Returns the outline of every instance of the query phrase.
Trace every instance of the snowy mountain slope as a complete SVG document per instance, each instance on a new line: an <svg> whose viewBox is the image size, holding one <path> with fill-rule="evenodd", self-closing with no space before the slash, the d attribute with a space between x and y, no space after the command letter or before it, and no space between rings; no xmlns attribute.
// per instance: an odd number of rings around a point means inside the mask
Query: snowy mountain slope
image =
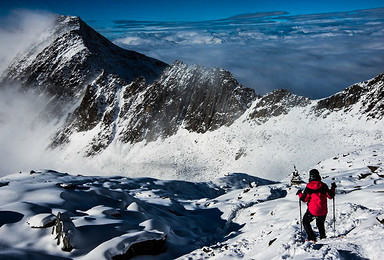
<svg viewBox="0 0 384 260"><path fill-rule="evenodd" d="M295 186L290 186L290 176L277 183L244 174L233 174L207 182L170 181L148 178L77 176L51 171L34 171L6 176L0 179L0 254L2 258L25 259L111 259L126 252L130 256L144 254L146 259L231 259L240 257L244 259L380 259L384 252L383 233L384 206L382 196L384 189L384 178L382 166L384 158L384 145L375 145L346 154L335 155L312 166L318 168L327 185L334 181L338 184L335 208L336 228L334 232L332 201L330 201L326 227L328 238L313 244L304 241L305 235L300 234L299 207ZM56 236L59 211L62 225L69 232L58 233L62 239L58 244ZM301 171L301 176L305 181L309 176ZM140 244L150 251L144 251ZM366 166L377 166L371 169Z"/></svg>
<svg viewBox="0 0 384 260"><path fill-rule="evenodd" d="M87 156L100 153L115 139L128 143L140 141L151 141L174 134L183 124L187 130L199 132L214 130L223 125L229 125L247 109L255 97L254 91L243 86L227 71L217 68L211 69L195 65L189 66L181 62L176 62L169 67L164 63L141 54L118 47L99 34L77 17L59 16L55 24L43 37L36 40L28 52L15 58L3 76L1 85L14 84L21 84L24 89L32 89L50 98L46 113L49 121L59 121L57 132L50 146L56 148L68 143L73 133L80 132L93 131L93 135L85 151L80 151Z"/></svg>
<svg viewBox="0 0 384 260"><path fill-rule="evenodd" d="M152 142L124 143L116 138L110 142L103 152L88 158L88 163L83 162L83 156L75 153L88 150L88 144L92 139L96 130L74 133L71 137L70 142L56 156L58 169L86 172L91 172L99 174L124 172L128 172L133 176L150 176L171 179L208 180L229 172L242 172L275 180L279 180L293 169L293 164L302 169L315 164L319 161L336 153L344 153L383 142L383 122L380 118L371 116L383 114L380 108L382 103L381 97L383 82L379 77L360 84L366 91L355 97L356 102L339 109L319 108L323 100L315 100L311 101L303 97L299 97L283 91L277 91L263 97L257 98L245 112L229 126L223 126L213 131L209 131L202 134L190 131L182 127L172 136L160 138ZM364 112L369 103L376 107L368 113Z"/></svg>

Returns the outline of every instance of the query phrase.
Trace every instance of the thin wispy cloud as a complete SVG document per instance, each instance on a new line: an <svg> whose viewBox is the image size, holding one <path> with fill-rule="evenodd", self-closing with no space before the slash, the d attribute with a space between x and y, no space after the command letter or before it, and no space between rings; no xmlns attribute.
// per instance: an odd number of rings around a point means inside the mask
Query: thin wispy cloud
<svg viewBox="0 0 384 260"><path fill-rule="evenodd" d="M48 166L42 158L45 156L47 144L53 129L51 125L42 119L40 115L48 101L43 98L32 93L20 93L18 85L9 85L2 83L0 89L0 176L12 173L18 170L29 170L35 167L41 167ZM44 12L35 12L24 10L16 10L6 17L0 18L0 76L17 55L23 55L29 48L33 47L33 43L45 32L55 19L55 15Z"/></svg>
<svg viewBox="0 0 384 260"><path fill-rule="evenodd" d="M11 12L8 16L0 18L0 76L3 71L15 57L16 55L24 53L31 45L33 41L37 39L54 21L55 17L53 14L45 12L39 12L19 9Z"/></svg>

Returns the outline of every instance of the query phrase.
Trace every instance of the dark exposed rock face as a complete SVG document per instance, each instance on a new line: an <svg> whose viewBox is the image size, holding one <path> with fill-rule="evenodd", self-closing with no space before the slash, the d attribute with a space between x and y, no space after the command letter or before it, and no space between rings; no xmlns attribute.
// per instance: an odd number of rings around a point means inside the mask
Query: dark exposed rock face
<svg viewBox="0 0 384 260"><path fill-rule="evenodd" d="M370 118L382 119L384 116L384 72L376 77L369 81L363 83L365 84L368 91L364 98L362 99L362 103L363 107L361 112L365 114Z"/></svg>
<svg viewBox="0 0 384 260"><path fill-rule="evenodd" d="M257 102L253 110L250 114L248 118L256 120L259 122L264 122L271 118L271 117L275 117L283 114L287 114L292 108L297 107L303 107L307 105L311 102L309 98L298 96L291 93L288 90L281 89L270 92L270 93L265 95L256 101Z"/></svg>
<svg viewBox="0 0 384 260"><path fill-rule="evenodd" d="M175 62L161 77L147 88L141 96L142 102L134 108L135 117L131 119L131 123L122 132L122 140L125 142L133 142L142 140L146 140L150 141L162 137L173 135L182 126L186 129L195 132L201 133L214 130L224 125L229 125L243 113L248 108L255 97L254 91L244 87L237 82L229 72L219 69L209 69L195 65L189 66L180 62ZM128 113L119 115L122 117L126 117Z"/></svg>
<svg viewBox="0 0 384 260"><path fill-rule="evenodd" d="M246 88L237 82L229 72L219 69L210 69L195 65L189 66L181 62L176 62L161 75L161 77L148 86L144 78L139 78L129 84L117 77L103 73L91 84L87 88L80 105L69 118L64 129L58 132L51 146L55 147L68 141L71 134L90 130L97 126L100 130L90 144L86 155L93 155L104 149L116 138L125 143L132 143L144 140L153 141L160 137L166 137L174 134L182 127L188 130L201 133L214 130L224 125L229 125L249 108L256 96L254 90Z"/></svg>
<svg viewBox="0 0 384 260"><path fill-rule="evenodd" d="M354 104L359 100L361 95L364 91L364 90L361 86L357 85L353 85L347 89L330 97L320 100L317 105L316 109L327 109L332 111L335 110L346 108Z"/></svg>

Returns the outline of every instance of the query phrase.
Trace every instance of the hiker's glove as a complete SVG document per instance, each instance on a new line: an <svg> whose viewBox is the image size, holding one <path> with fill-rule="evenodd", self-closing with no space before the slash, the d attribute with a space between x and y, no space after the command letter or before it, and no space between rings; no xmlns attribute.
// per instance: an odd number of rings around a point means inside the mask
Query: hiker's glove
<svg viewBox="0 0 384 260"><path fill-rule="evenodd" d="M335 189L337 186L335 182L334 181L331 185L331 188Z"/></svg>
<svg viewBox="0 0 384 260"><path fill-rule="evenodd" d="M302 193L302 191L303 190L299 189L298 190L296 193L296 195L298 195Z"/></svg>

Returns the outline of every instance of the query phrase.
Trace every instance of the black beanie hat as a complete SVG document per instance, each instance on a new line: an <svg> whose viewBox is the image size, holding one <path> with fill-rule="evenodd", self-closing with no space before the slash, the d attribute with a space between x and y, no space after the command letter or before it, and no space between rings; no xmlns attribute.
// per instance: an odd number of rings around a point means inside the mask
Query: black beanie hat
<svg viewBox="0 0 384 260"><path fill-rule="evenodd" d="M309 176L309 181L321 181L321 179L319 171L316 169L312 169L311 171L310 169Z"/></svg>

